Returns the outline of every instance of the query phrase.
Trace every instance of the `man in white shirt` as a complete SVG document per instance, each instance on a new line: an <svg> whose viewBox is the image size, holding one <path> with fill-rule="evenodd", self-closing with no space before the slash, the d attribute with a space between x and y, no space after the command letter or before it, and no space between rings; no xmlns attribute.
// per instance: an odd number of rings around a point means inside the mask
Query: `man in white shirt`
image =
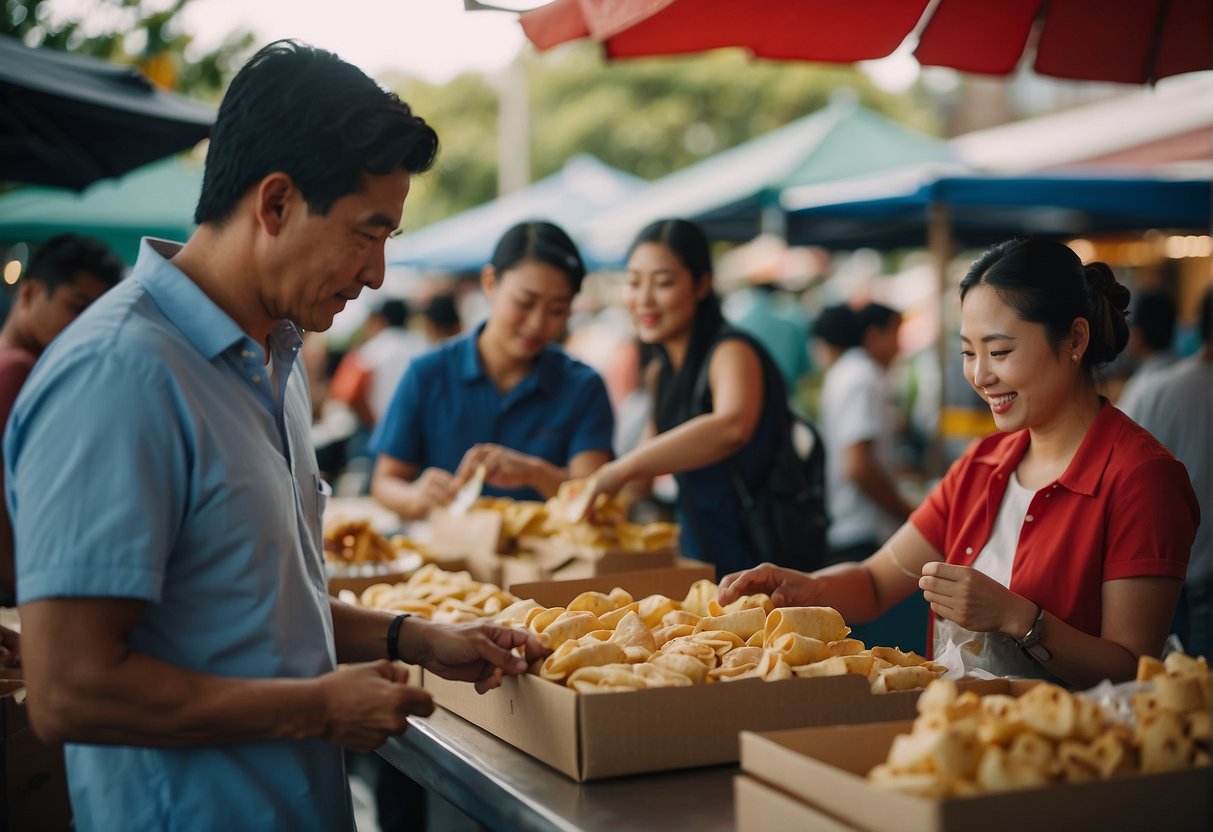
<svg viewBox="0 0 1213 832"><path fill-rule="evenodd" d="M899 494L890 471L893 426L886 394L886 371L896 356L900 313L878 304L871 304L855 313L861 335L860 346L847 349L827 373L821 396L821 426L827 454L827 478L831 523L828 536L832 561L858 560L871 554L899 527L913 509Z"/></svg>
<svg viewBox="0 0 1213 832"><path fill-rule="evenodd" d="M1186 652L1192 655L1209 655L1211 636L1210 599L1213 594L1213 286L1204 293L1199 315L1199 330L1204 345L1199 352L1151 376L1132 400L1119 405L1125 413L1153 434L1186 467L1199 503L1201 519L1192 548L1185 585L1173 628L1183 642Z"/></svg>

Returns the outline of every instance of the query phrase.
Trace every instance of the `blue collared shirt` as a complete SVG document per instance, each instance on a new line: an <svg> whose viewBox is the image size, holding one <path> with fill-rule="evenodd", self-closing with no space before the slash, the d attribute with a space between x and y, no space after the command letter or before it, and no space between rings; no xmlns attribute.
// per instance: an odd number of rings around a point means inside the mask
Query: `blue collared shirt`
<svg viewBox="0 0 1213 832"><path fill-rule="evenodd" d="M588 451L612 451L613 415L604 384L595 370L552 347L540 352L531 371L513 388L503 395L485 372L475 344L484 324L474 331L451 341L412 361L370 443L371 450L423 468L431 466L454 472L468 449L478 443L495 443L563 467L578 454ZM487 493L529 500L542 499L533 489L506 490L486 488Z"/></svg>
<svg viewBox="0 0 1213 832"><path fill-rule="evenodd" d="M13 520L20 602L59 597L118 597L146 602L128 642L133 650L191 671L237 678L309 678L335 669L335 648L323 564L321 517L325 498L308 434L311 411L304 373L292 371L301 342L296 328L285 321L270 335L270 372L262 348L169 261L177 246L145 240L132 276L92 305L44 354L16 402L3 442L8 502ZM352 812L341 749L320 740L259 742L200 748L164 749L70 744L67 748L68 778L77 829L353 829ZM62 661L72 661L72 646L64 645Z"/></svg>

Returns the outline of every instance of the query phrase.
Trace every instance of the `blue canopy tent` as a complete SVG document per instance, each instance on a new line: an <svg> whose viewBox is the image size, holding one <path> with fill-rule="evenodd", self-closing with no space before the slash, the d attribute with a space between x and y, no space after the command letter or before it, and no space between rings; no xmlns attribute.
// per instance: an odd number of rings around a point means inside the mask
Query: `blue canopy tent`
<svg viewBox="0 0 1213 832"><path fill-rule="evenodd" d="M573 224L584 222L606 209L621 204L645 185L645 180L609 166L585 153L571 158L561 170L527 187L390 241L386 257L388 265L460 273L477 271L489 261L497 241L506 230L518 222L535 219L549 219L569 229Z"/></svg>
<svg viewBox="0 0 1213 832"><path fill-rule="evenodd" d="M989 244L1016 235L1068 237L1099 233L1143 231L1150 228L1209 229L1211 186L1209 178L1183 178L1154 174L1112 173L1091 170L1019 175L1000 175L926 167L892 174L816 187L787 189L781 199L789 214L789 241L841 249L868 247L883 249L925 245L933 224L935 234L946 235L935 244L977 246Z"/></svg>

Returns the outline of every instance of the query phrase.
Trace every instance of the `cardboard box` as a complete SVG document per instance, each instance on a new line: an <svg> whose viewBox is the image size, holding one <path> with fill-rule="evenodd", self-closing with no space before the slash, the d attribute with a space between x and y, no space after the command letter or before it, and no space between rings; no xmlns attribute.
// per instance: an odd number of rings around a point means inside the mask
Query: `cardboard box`
<svg viewBox="0 0 1213 832"><path fill-rule="evenodd" d="M3 806L0 812L4 830L68 830L72 824L62 746L43 743L29 726L27 709L24 700L24 684L19 678L19 671L6 671L4 680L0 680L0 735L3 747L0 751L0 774L3 779Z"/></svg>
<svg viewBox="0 0 1213 832"><path fill-rule="evenodd" d="M855 828L755 778L744 775L734 777L734 804L737 832L769 832L773 830L799 830L803 832L855 832Z"/></svg>
<svg viewBox="0 0 1213 832"><path fill-rule="evenodd" d="M866 679L856 675L766 682L758 679L626 692L583 694L532 675L507 678L501 687L480 697L469 685L449 682L426 673L424 685L434 693L436 702L578 781L733 762L738 759L738 731L913 718L920 690L874 695ZM585 580L513 585L512 593L550 606L565 605L582 592L622 586L638 598L657 592L680 599L695 580L713 577L711 566L694 569L664 569L604 576Z"/></svg>
<svg viewBox="0 0 1213 832"><path fill-rule="evenodd" d="M956 832L979 829L983 832L1015 832L1051 830L1186 830L1209 828L1210 771L1208 767L1166 774L1134 776L1083 784L1070 784L961 798L928 799L881 790L869 784L865 773L885 760L894 737L911 730L912 721L887 723L741 734L741 765L744 772L803 801L818 812L835 817L857 829L878 832L894 829L910 832Z"/></svg>
<svg viewBox="0 0 1213 832"><path fill-rule="evenodd" d="M457 517L442 509L435 509L429 516L429 538L426 545L435 555L463 558L469 571L476 580L495 584L506 589L517 583L585 578L605 574L675 566L678 560L678 547L667 547L651 552L635 552L622 549L605 549L577 544L561 538L529 536L513 541L505 537L501 513L475 508Z"/></svg>

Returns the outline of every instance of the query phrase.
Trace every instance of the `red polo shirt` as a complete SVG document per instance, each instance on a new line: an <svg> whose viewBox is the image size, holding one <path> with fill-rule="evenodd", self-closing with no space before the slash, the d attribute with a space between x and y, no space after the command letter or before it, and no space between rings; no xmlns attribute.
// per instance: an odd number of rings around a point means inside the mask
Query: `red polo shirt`
<svg viewBox="0 0 1213 832"><path fill-rule="evenodd" d="M1062 477L1036 492L1030 503L1015 553L1009 588L1082 631L1097 636L1101 634L1103 582L1112 580L1148 576L1184 577L1200 513L1185 467L1146 431L1110 404L1105 403ZM970 566L989 538L1009 480L1029 445L1029 432L1025 430L1014 433L997 433L980 440L952 465L945 477L909 520L951 564Z"/></svg>

